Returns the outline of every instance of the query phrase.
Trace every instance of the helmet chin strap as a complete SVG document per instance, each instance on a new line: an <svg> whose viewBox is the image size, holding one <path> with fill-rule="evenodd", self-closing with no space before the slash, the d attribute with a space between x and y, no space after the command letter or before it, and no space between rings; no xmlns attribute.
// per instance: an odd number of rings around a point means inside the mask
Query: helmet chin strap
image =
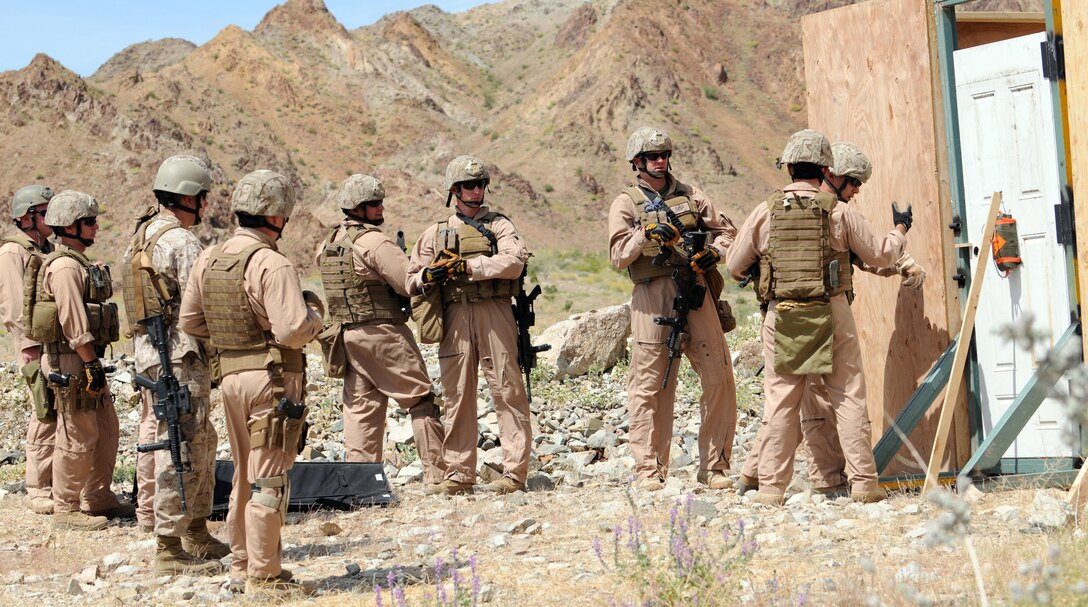
<svg viewBox="0 0 1088 607"><path fill-rule="evenodd" d="M646 159L640 157L641 162L641 166L637 166L637 170L650 176L656 179L663 179L667 174L670 167L667 162L665 171L648 171Z"/></svg>
<svg viewBox="0 0 1088 607"><path fill-rule="evenodd" d="M78 227L75 234L70 234L66 229L62 230L55 228L54 230L56 235L62 238L69 238L78 241L86 247L92 246L94 242L94 238L88 239L79 235L80 231Z"/></svg>
<svg viewBox="0 0 1088 607"><path fill-rule="evenodd" d="M842 186L837 187L826 177L822 178L823 183L827 184L834 192L837 198L841 201L846 202L843 196L842 192L846 186L846 181L844 178Z"/></svg>

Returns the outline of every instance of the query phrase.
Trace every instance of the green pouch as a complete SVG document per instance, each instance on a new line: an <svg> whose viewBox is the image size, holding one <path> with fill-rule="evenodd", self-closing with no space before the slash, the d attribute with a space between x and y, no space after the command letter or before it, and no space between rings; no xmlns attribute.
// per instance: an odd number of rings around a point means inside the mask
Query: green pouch
<svg viewBox="0 0 1088 607"><path fill-rule="evenodd" d="M342 323L334 322L325 327L316 337L322 352L323 367L327 376L333 378L342 378L346 375L347 364Z"/></svg>
<svg viewBox="0 0 1088 607"><path fill-rule="evenodd" d="M49 423L56 421L56 411L52 389L48 388L46 376L41 372L40 360L33 360L22 367L21 372L31 393L37 419L42 422Z"/></svg>
<svg viewBox="0 0 1088 607"><path fill-rule="evenodd" d="M831 373L833 356L832 350L834 330L830 302L812 302L798 303L786 302L777 304L776 312L774 369L776 373L802 375Z"/></svg>
<svg viewBox="0 0 1088 607"><path fill-rule="evenodd" d="M435 286L425 290L424 294L413 296L411 302L413 320L418 324L421 343L432 344L440 343L444 335L444 309L442 303L442 287Z"/></svg>

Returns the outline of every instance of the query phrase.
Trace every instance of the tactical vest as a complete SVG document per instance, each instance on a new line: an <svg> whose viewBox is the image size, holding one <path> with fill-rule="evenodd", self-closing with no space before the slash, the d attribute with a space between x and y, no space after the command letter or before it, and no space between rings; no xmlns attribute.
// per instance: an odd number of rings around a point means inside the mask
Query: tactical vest
<svg viewBox="0 0 1088 607"><path fill-rule="evenodd" d="M180 224L168 224L145 241L147 228L154 222L154 216L138 227L128 254L124 259L121 267L122 277L123 301L127 318L127 335L146 333L146 329L136 322L163 313L159 295L152 283L151 278L143 268L154 269L153 256L155 248L160 238L166 233L174 229L181 229ZM180 287L174 281L163 280L162 284L166 291L165 295L169 300L178 297Z"/></svg>
<svg viewBox="0 0 1088 607"><path fill-rule="evenodd" d="M86 273L85 287L83 299L90 332L93 337L95 346L102 347L119 340L119 321L116 303L106 301L113 295L111 274L108 267L91 264L87 257L73 249L65 248L50 253L36 268L33 256L24 278L24 326L28 338L43 344L48 351L64 353L72 351L62 330L55 298L45 293L43 286L44 273L48 265L60 257L67 257L76 260Z"/></svg>
<svg viewBox="0 0 1088 607"><path fill-rule="evenodd" d="M23 233L21 232L12 235L0 240L0 246L9 243L14 243L25 249L32 254L40 255L42 251L35 242Z"/></svg>
<svg viewBox="0 0 1088 607"><path fill-rule="evenodd" d="M833 195L822 192L811 198L777 190L767 201L770 214L768 252L760 259L760 281L757 288L757 296L765 302L774 299L798 301L825 300L842 292L852 296L852 270L849 253L836 251L830 247L830 214L838 201Z"/></svg>
<svg viewBox="0 0 1088 607"><path fill-rule="evenodd" d="M386 283L380 280L363 280L356 274L352 254L354 243L363 235L372 231L379 231L377 227L367 226L363 228L352 227L345 230L345 234L334 241L338 228L333 228L326 238L318 261L323 285L327 300L329 320L347 325L356 323L387 322L395 324L405 324L408 318L402 309L406 302Z"/></svg>
<svg viewBox="0 0 1088 607"><path fill-rule="evenodd" d="M676 267L688 265L687 257L675 247L670 247L671 254L664 264L654 265L651 260L661 252L661 245L655 241L647 240L641 255L628 268L629 277L635 284L647 282L660 276L670 276ZM623 191L634 201L637 219L641 227L653 223L671 223L668 213L662 208L650 209L650 202L643 190L636 186L630 186ZM698 218L693 200L681 192L675 189L663 202L680 222L685 231L696 229L698 225Z"/></svg>
<svg viewBox="0 0 1088 607"><path fill-rule="evenodd" d="M436 252L447 250L460 254L466 261L480 256L489 257L497 253L497 244L482 232L469 224L463 223L455 228L449 227L447 222L439 222L436 237ZM477 302L485 299L496 298L510 299L518 293L518 281L510 279L493 279L478 281L470 281L467 276L459 276L449 280L443 284L443 305L455 302ZM474 219L488 230L496 218L505 217L498 213L489 212Z"/></svg>
<svg viewBox="0 0 1088 607"><path fill-rule="evenodd" d="M268 369L274 374L274 389L282 392L282 372L303 372L305 368L303 351L270 346L273 337L262 329L244 288L244 273L249 260L257 251L271 247L267 243L257 242L234 254L222 253L222 244L209 251L206 272L202 282L204 314L209 334L210 345L217 352L218 371L216 375L221 378L240 371Z"/></svg>

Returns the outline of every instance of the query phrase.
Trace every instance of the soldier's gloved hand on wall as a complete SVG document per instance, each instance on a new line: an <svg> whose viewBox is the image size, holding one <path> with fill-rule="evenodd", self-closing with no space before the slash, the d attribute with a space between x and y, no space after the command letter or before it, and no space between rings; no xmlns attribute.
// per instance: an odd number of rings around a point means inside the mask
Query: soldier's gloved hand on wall
<svg viewBox="0 0 1088 607"><path fill-rule="evenodd" d="M893 216L893 226L903 225L908 232L912 225L913 218L912 213L912 205L908 203L906 210L901 211L895 201L892 202Z"/></svg>
<svg viewBox="0 0 1088 607"><path fill-rule="evenodd" d="M84 363L84 368L87 385L87 392L94 396L101 394L106 389L106 375L100 360L95 358L95 360Z"/></svg>
<svg viewBox="0 0 1088 607"><path fill-rule="evenodd" d="M714 247L709 247L691 257L690 264L693 271L700 272L704 272L714 267L720 261L720 255Z"/></svg>
<svg viewBox="0 0 1088 607"><path fill-rule="evenodd" d="M654 240L666 246L670 246L676 244L680 238L680 232L673 225L666 223L662 224L654 223L649 223L644 228L644 234L647 239Z"/></svg>
<svg viewBox="0 0 1088 607"><path fill-rule="evenodd" d="M323 303L317 294L308 290L304 290L302 293L305 303L321 317L324 318L326 309Z"/></svg>
<svg viewBox="0 0 1088 607"><path fill-rule="evenodd" d="M921 288L924 283L926 276L926 270L916 262L908 253L904 252L895 263L895 270L903 277L902 284L908 288L917 289Z"/></svg>

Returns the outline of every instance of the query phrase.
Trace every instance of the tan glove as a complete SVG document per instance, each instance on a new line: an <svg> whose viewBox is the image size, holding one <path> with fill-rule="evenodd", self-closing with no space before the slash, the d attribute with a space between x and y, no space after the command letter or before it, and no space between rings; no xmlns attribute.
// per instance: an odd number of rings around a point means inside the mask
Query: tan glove
<svg viewBox="0 0 1088 607"><path fill-rule="evenodd" d="M308 290L302 291L304 302L322 318L325 316L325 306L317 294Z"/></svg>
<svg viewBox="0 0 1088 607"><path fill-rule="evenodd" d="M895 265L896 272L903 277L902 285L914 289L919 289L923 286L926 276L926 270L916 262L908 253L904 252L896 262Z"/></svg>

